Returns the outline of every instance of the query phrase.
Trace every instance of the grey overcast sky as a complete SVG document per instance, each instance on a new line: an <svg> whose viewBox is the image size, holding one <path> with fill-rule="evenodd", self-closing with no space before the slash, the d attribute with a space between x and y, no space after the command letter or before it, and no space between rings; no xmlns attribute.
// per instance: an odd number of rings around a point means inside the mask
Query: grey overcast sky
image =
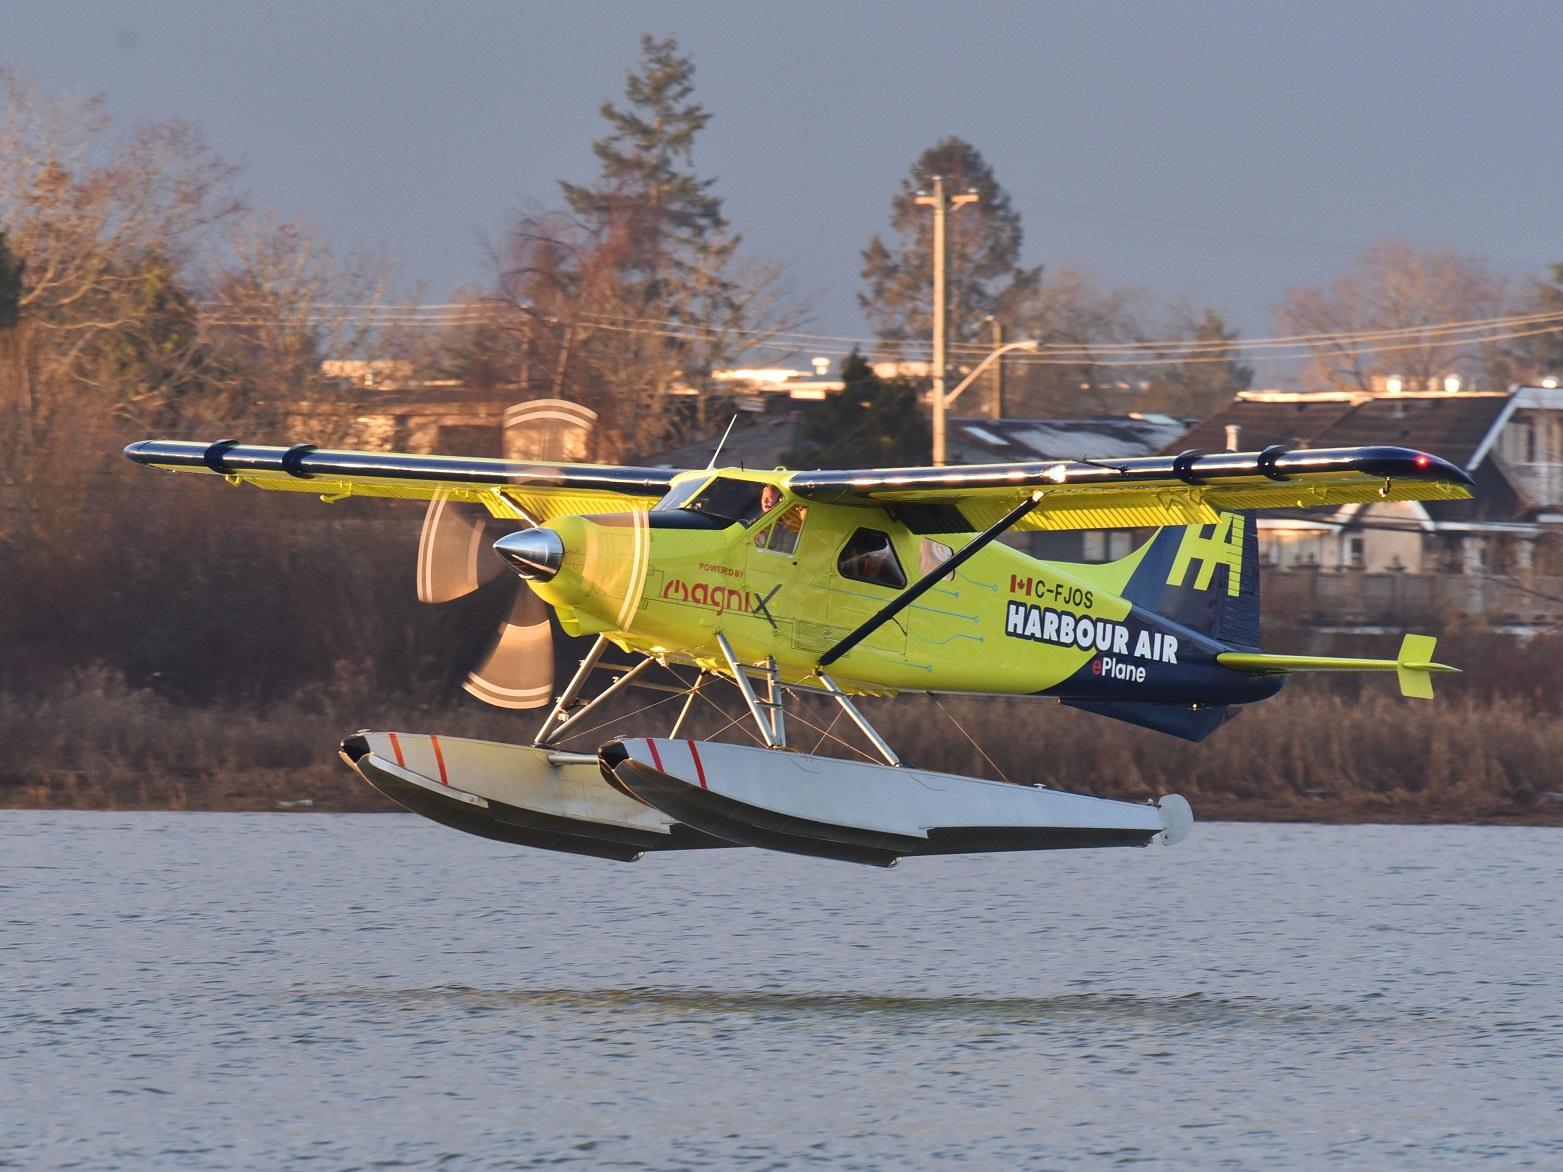
<svg viewBox="0 0 1563 1172"><path fill-rule="evenodd" d="M715 117L696 148L698 169L711 176L754 255L784 262L797 292L815 296L814 331L853 337L867 333L856 304L860 249L887 221L889 199L917 155L944 134L961 135L981 149L1024 218L1026 263L1087 265L1107 280L1217 306L1251 336L1271 331L1270 311L1288 285L1328 281L1358 247L1388 234L1458 247L1515 274L1538 274L1563 256L1559 136L1563 99L1563 4L1556 0L1367 0L1012 3L943 0L637 3L349 0L237 4L170 0L0 2L0 62L29 70L47 91L102 92L121 118L189 118L223 156L243 164L254 200L316 220L338 246L384 247L433 300L485 277L480 235L497 233L519 206L557 201L557 178L590 179L603 99L619 99L642 32L676 36L695 62L697 97Z"/></svg>

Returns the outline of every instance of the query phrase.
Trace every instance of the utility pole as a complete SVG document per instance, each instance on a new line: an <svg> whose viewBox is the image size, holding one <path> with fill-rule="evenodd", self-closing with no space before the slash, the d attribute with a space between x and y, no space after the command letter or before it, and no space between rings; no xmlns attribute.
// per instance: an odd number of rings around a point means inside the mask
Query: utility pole
<svg viewBox="0 0 1563 1172"><path fill-rule="evenodd" d="M947 304L946 283L946 215L966 204L979 201L979 194L971 188L946 200L943 176L931 176L933 193L920 192L913 198L916 204L934 207L933 242L932 369L933 389L932 434L932 463L941 467L946 461L945 397Z"/></svg>

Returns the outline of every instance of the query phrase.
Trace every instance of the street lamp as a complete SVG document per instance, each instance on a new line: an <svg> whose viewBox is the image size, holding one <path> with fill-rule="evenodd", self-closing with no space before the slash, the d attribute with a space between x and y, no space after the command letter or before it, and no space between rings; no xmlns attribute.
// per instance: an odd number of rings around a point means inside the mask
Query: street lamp
<svg viewBox="0 0 1563 1172"><path fill-rule="evenodd" d="M946 432L944 424L945 411L965 389L969 386L987 369L1006 354L1017 351L1037 352L1043 344L1036 339L1025 339L1006 344L995 349L987 355L948 393L943 392L941 383L936 382L933 397L933 409L935 422L933 430L933 465L942 467L946 461Z"/></svg>

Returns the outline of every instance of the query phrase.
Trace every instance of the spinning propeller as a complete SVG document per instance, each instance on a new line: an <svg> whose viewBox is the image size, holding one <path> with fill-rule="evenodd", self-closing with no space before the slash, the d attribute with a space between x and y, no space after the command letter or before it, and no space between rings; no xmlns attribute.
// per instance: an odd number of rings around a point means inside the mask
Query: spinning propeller
<svg viewBox="0 0 1563 1172"><path fill-rule="evenodd" d="M525 522L492 517L484 507L437 496L426 511L418 552L417 588L419 601L434 604L450 602L473 593L499 575L506 565L492 550L493 541L505 534L529 528ZM519 577L514 578L515 601L480 664L471 670L462 684L465 691L488 704L511 709L534 709L550 703L554 687L553 637L546 606ZM504 421L504 449L506 459L545 462L579 462L584 460L596 414L579 404L549 399L520 403L507 410Z"/></svg>

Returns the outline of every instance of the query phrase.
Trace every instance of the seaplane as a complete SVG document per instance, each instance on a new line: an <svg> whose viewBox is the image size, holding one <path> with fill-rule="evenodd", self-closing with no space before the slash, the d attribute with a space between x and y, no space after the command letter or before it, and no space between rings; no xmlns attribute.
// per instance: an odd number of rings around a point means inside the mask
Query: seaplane
<svg viewBox="0 0 1563 1172"><path fill-rule="evenodd" d="M337 502L363 497L426 501L418 564L419 598L446 603L509 571L519 595L485 662L466 679L469 693L504 708L543 710L543 723L527 744L511 744L405 731L358 731L341 742L340 757L371 785L402 806L458 830L515 844L627 862L657 851L743 846L885 867L908 856L1177 843L1193 826L1189 802L1174 793L1143 803L1071 792L1066 761L1048 762L1046 775L1014 782L930 771L902 759L861 710L860 699L920 693L1049 698L1086 713L1198 742L1250 704L1274 697L1297 672L1393 672L1404 696L1431 699L1435 639L1408 633L1394 660L1279 654L1259 649L1259 569L1255 510L1470 497L1470 476L1434 454L1392 446L1216 452L963 466L823 470L627 467L578 462L594 416L571 402L525 403L508 423L535 440L520 457L488 458L160 439L131 443L124 453L137 464ZM682 703L669 727L570 748L654 666L673 674ZM998 539L1025 530L1149 529L1149 536L1126 557L1094 565L1036 559ZM788 743L788 714L808 697L861 731L867 760L821 755ZM696 699L719 686L739 713L748 743L686 736ZM557 687L549 609L564 633L595 638L572 677Z"/></svg>

